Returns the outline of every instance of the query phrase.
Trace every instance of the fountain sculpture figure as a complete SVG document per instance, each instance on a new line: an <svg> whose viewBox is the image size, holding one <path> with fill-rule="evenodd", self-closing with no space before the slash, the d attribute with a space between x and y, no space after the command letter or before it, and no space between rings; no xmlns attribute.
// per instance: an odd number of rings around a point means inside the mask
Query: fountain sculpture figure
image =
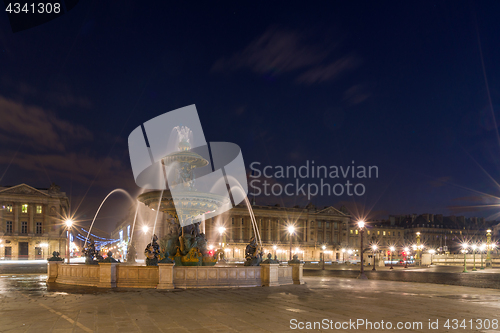
<svg viewBox="0 0 500 333"><path fill-rule="evenodd" d="M147 257L146 261L147 265L154 265L158 263L173 262L179 266L213 266L217 261L216 255L211 255L208 250L205 235L200 228L201 222L192 222L195 218L199 220L201 216L207 212L213 212L228 202L227 198L218 194L199 192L195 187L194 169L207 166L209 162L198 154L192 151L189 140L190 131L186 126L178 129L179 135L178 151L165 156L161 162L168 170L176 172L169 185L169 189L175 189L177 198L175 204L170 190L152 191L141 194L137 199L152 209L157 209L167 215L166 234L160 241L158 255L149 243L145 251ZM180 217L184 222L182 227L179 221Z"/></svg>

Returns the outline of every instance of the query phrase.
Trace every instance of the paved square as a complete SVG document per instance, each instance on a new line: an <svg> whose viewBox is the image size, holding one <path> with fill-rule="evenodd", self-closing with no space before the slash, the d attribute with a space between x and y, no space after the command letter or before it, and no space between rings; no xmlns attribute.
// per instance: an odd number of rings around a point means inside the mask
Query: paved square
<svg viewBox="0 0 500 333"><path fill-rule="evenodd" d="M423 322L423 329L383 330L370 330L363 327L355 330L361 332L390 331L413 332L494 332L500 330L472 329L447 329L442 327L447 319L469 320L484 319L500 319L500 290L431 284L318 277L305 277L307 284L267 288L199 289L168 291L146 290L116 290L112 291L90 288L57 286L46 289L43 282L44 276L35 275L0 276L0 332L288 332L292 331L290 321L295 318L299 322L319 322L325 319L342 322L351 320L364 319L374 322ZM431 330L427 327L429 319L433 321L439 320L439 329ZM354 329L302 330L307 331L325 331L350 332Z"/></svg>

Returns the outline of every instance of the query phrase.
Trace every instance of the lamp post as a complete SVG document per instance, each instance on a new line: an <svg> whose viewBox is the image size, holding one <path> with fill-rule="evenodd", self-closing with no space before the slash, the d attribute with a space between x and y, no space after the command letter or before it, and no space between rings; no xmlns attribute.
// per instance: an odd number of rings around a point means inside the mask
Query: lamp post
<svg viewBox="0 0 500 333"><path fill-rule="evenodd" d="M376 270L375 255L377 248L378 248L376 244L374 244L372 245L373 259L373 266L372 270L374 271Z"/></svg>
<svg viewBox="0 0 500 333"><path fill-rule="evenodd" d="M67 245L66 249L67 255L67 264L70 264L70 230L73 224L73 222L71 219L67 219L65 222L65 224L67 228Z"/></svg>
<svg viewBox="0 0 500 333"><path fill-rule="evenodd" d="M404 268L408 268L408 255L410 250L409 247L405 247L404 249L405 253L405 264Z"/></svg>
<svg viewBox="0 0 500 333"><path fill-rule="evenodd" d="M420 252L421 248L420 241L420 232L417 232L416 235L416 251L415 262L419 264L417 265L420 265Z"/></svg>
<svg viewBox="0 0 500 333"><path fill-rule="evenodd" d="M293 225L289 225L288 227L288 231L290 236L290 247L289 260L292 260L292 237L295 231L295 227Z"/></svg>
<svg viewBox="0 0 500 333"><path fill-rule="evenodd" d="M224 261L224 257L225 251L224 253L225 241L225 234L226 228L222 226L219 226L218 228L220 244L220 253L218 256L220 260Z"/></svg>
<svg viewBox="0 0 500 333"><path fill-rule="evenodd" d="M324 252L326 248L326 246L324 245L322 245L322 270L325 270L325 252Z"/></svg>
<svg viewBox="0 0 500 333"><path fill-rule="evenodd" d="M343 247L341 251L342 251L343 264L345 264L345 255L346 249L344 248Z"/></svg>
<svg viewBox="0 0 500 333"><path fill-rule="evenodd" d="M491 239L491 229L488 229L487 232L486 236L487 236L486 248L487 252L486 263L486 268L488 268L492 266L491 256L490 252L492 248Z"/></svg>
<svg viewBox="0 0 500 333"><path fill-rule="evenodd" d="M486 248L486 244L484 243L482 243L480 247L481 255L481 265L480 269L484 269L483 262L484 256L484 252Z"/></svg>
<svg viewBox="0 0 500 333"><path fill-rule="evenodd" d="M391 258L391 262L390 269L393 269L393 252L395 251L395 247L394 246L390 246Z"/></svg>
<svg viewBox="0 0 500 333"><path fill-rule="evenodd" d="M476 250L477 246L478 245L474 244L470 247L472 248L473 256L473 267L472 271L477 271L476 266L476 259L475 261L476 255Z"/></svg>
<svg viewBox="0 0 500 333"><path fill-rule="evenodd" d="M431 256L430 265L432 265L433 254L436 252L434 249L430 249L429 252Z"/></svg>
<svg viewBox="0 0 500 333"><path fill-rule="evenodd" d="M367 279L366 275L364 273L364 260L363 249L364 251L363 244L363 236L365 223L364 221L360 221L359 220L358 225L360 232L360 274L358 277L358 279Z"/></svg>
<svg viewBox="0 0 500 333"><path fill-rule="evenodd" d="M466 257L468 245L467 243L463 243L462 246L462 251L464 254L464 268L463 272L465 273L468 272L466 268Z"/></svg>

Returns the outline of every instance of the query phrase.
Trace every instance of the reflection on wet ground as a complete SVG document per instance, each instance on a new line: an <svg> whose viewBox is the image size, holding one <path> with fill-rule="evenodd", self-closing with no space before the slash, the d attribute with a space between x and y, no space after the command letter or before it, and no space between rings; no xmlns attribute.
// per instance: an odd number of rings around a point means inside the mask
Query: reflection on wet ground
<svg viewBox="0 0 500 333"><path fill-rule="evenodd" d="M428 283L453 285L469 287L500 289L500 272L482 271L462 273L460 268L456 267L436 267L431 269L380 271L365 270L365 275L372 280L381 280L407 282ZM341 269L333 270L318 270L304 269L304 276L331 277L356 278L359 274L359 270L345 270Z"/></svg>

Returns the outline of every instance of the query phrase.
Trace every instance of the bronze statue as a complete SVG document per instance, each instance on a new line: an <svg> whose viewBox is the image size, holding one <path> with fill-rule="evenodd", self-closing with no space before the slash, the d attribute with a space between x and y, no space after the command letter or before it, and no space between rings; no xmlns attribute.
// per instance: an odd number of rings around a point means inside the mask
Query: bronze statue
<svg viewBox="0 0 500 333"><path fill-rule="evenodd" d="M144 253L146 257L146 265L149 266L157 266L158 264L158 260L160 252L160 248L158 242L158 237L155 235L153 235L153 241L147 245L145 250Z"/></svg>
<svg viewBox="0 0 500 333"><path fill-rule="evenodd" d="M245 255L246 261L244 265L247 266L259 266L262 259L263 253L259 253L255 238L256 237L252 237L249 244L246 247L245 251Z"/></svg>
<svg viewBox="0 0 500 333"><path fill-rule="evenodd" d="M95 243L93 239L91 239L87 247L83 251L85 258L86 256L85 263L86 264L97 264L97 261L93 258L96 256L97 252L95 248Z"/></svg>

